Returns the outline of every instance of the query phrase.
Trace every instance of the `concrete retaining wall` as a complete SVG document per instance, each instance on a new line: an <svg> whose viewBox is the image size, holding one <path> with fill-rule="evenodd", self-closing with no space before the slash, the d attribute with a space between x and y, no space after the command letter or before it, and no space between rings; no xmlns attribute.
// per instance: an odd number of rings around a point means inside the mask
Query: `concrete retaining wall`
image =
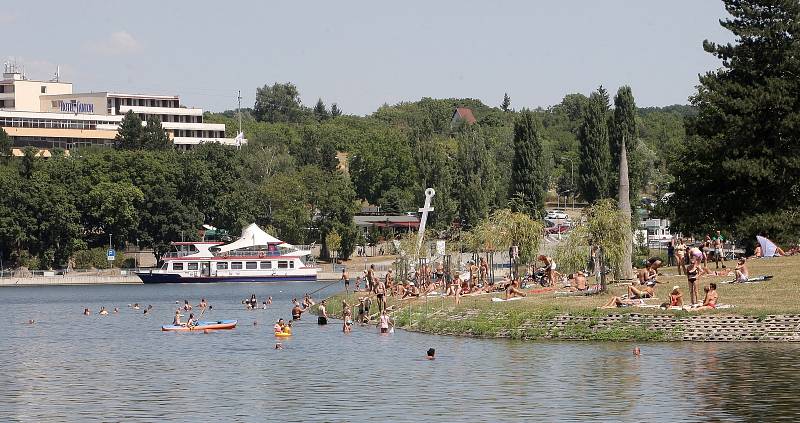
<svg viewBox="0 0 800 423"><path fill-rule="evenodd" d="M143 284L139 277L134 275L126 276L116 275L118 276L52 276L48 277L44 276L12 278L0 278L0 287L5 286L33 286L56 285L90 285L113 284Z"/></svg>
<svg viewBox="0 0 800 423"><path fill-rule="evenodd" d="M580 333L570 329L577 326L593 332L599 332L632 327L652 331L663 331L665 340L702 341L715 341L800 342L800 315L770 315L762 317L723 315L701 315L684 317L665 315L633 314L613 314L602 317L559 315L548 321L531 323L526 321L519 329L536 328L546 333L546 338L570 339L581 339Z"/></svg>

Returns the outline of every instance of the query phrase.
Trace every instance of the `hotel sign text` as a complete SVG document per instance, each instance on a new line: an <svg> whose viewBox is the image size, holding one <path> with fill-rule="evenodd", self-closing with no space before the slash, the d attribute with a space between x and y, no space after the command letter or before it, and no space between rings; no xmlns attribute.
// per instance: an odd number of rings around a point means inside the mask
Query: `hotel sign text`
<svg viewBox="0 0 800 423"><path fill-rule="evenodd" d="M60 111L68 113L94 113L94 104L90 103L83 103L79 101L60 101Z"/></svg>

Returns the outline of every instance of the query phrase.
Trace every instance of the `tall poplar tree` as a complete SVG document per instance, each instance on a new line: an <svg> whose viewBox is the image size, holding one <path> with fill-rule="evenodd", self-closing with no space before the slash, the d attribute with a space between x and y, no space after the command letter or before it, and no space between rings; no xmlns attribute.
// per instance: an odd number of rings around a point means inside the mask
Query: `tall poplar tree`
<svg viewBox="0 0 800 423"><path fill-rule="evenodd" d="M691 137L677 159L672 161L671 172L675 179L671 187L674 193L670 201L673 211L672 226L681 231L702 233L716 229L732 230L735 238L753 242L758 231L766 231L778 242L796 242L800 227L797 217L800 209L800 100L800 2L793 0L723 0L730 17L719 22L723 27L732 32L735 43L717 44L706 40L703 45L704 50L720 59L722 66L701 76L697 94L690 99L699 112L695 120L690 120L687 130ZM702 199L702 206L698 208L698 199Z"/></svg>
<svg viewBox="0 0 800 423"><path fill-rule="evenodd" d="M494 163L489 153L484 135L477 129L471 127L458 134L457 139L458 144L457 161L459 168L459 178L458 191L456 196L459 200L459 216L467 227L475 225L489 214L490 200L495 196L495 190L493 182Z"/></svg>
<svg viewBox="0 0 800 423"><path fill-rule="evenodd" d="M608 94L602 86L596 91L591 94L583 114L583 121L578 132L580 158L579 163L579 188L584 199L591 203L609 196L609 179L611 163L611 158L609 148L608 125L607 119L608 111Z"/></svg>
<svg viewBox="0 0 800 423"><path fill-rule="evenodd" d="M611 156L610 192L616 192L620 168L621 146L624 140L626 147L628 169L637 172L644 171L637 167L635 152L638 140L638 133L636 121L636 106L631 88L627 85L619 88L614 100L615 106L609 129L610 150ZM641 188L641 178L636 174L629 174L625 176L629 179L629 191L630 199L634 201Z"/></svg>
<svg viewBox="0 0 800 423"><path fill-rule="evenodd" d="M543 208L547 182L544 168L541 135L541 126L535 115L529 109L523 109L514 123L514 154L511 172L511 197L519 199L524 207L526 212L535 218L541 217Z"/></svg>

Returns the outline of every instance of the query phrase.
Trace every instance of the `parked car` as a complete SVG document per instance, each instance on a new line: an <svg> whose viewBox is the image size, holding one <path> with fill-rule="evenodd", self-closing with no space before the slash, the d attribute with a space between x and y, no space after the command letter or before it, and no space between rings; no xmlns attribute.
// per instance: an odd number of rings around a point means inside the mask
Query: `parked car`
<svg viewBox="0 0 800 423"><path fill-rule="evenodd" d="M545 220L545 234L563 234L569 231L571 227L569 223L557 223L550 220Z"/></svg>
<svg viewBox="0 0 800 423"><path fill-rule="evenodd" d="M556 210L549 210L545 218L547 219L558 220L563 220L568 219L568 215L567 214L564 210L560 210L556 209Z"/></svg>

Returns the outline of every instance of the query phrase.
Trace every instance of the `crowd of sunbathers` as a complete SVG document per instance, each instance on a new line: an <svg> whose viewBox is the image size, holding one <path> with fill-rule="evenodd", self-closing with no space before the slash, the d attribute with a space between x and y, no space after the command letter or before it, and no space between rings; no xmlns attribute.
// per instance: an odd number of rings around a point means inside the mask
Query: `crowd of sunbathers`
<svg viewBox="0 0 800 423"><path fill-rule="evenodd" d="M680 287L675 285L669 295L669 301L661 304L661 308L681 308L689 310L703 310L716 308L719 299L716 283L711 283L704 287L705 295L701 304L698 300L697 293L698 279L704 274L717 275L718 271L711 272L707 267L702 268L700 256L693 256L686 271L690 294L690 300L689 304L684 304L683 295L680 291ZM620 297L614 296L600 308L615 308L643 304L644 299L656 298L656 286L662 283L658 278L658 270L663 264L661 259L655 257L648 260L644 268L637 271L636 278L632 284L627 287L627 294ZM747 266L744 258L741 258L733 272L739 277L747 278Z"/></svg>
<svg viewBox="0 0 800 423"><path fill-rule="evenodd" d="M388 296L400 299L415 298L434 295L455 297L457 304L461 296L473 296L494 293L504 293L506 299L528 295L522 290L536 283L544 288L555 288L558 282L562 282L567 290L574 291L585 291L589 289L587 279L588 273L578 271L567 276L557 272L554 258L541 254L534 265L527 266L526 274L516 278L505 275L498 281L492 279L486 258L477 261L471 260L467 262L467 267L463 273L448 271L440 262L433 267L426 264L422 265L404 281L395 279L393 270L387 270L383 277L379 277L373 265L355 280L355 291L368 292L376 296L379 309L385 305ZM342 278L348 286L346 273L344 270ZM542 265L537 268L538 261Z"/></svg>

